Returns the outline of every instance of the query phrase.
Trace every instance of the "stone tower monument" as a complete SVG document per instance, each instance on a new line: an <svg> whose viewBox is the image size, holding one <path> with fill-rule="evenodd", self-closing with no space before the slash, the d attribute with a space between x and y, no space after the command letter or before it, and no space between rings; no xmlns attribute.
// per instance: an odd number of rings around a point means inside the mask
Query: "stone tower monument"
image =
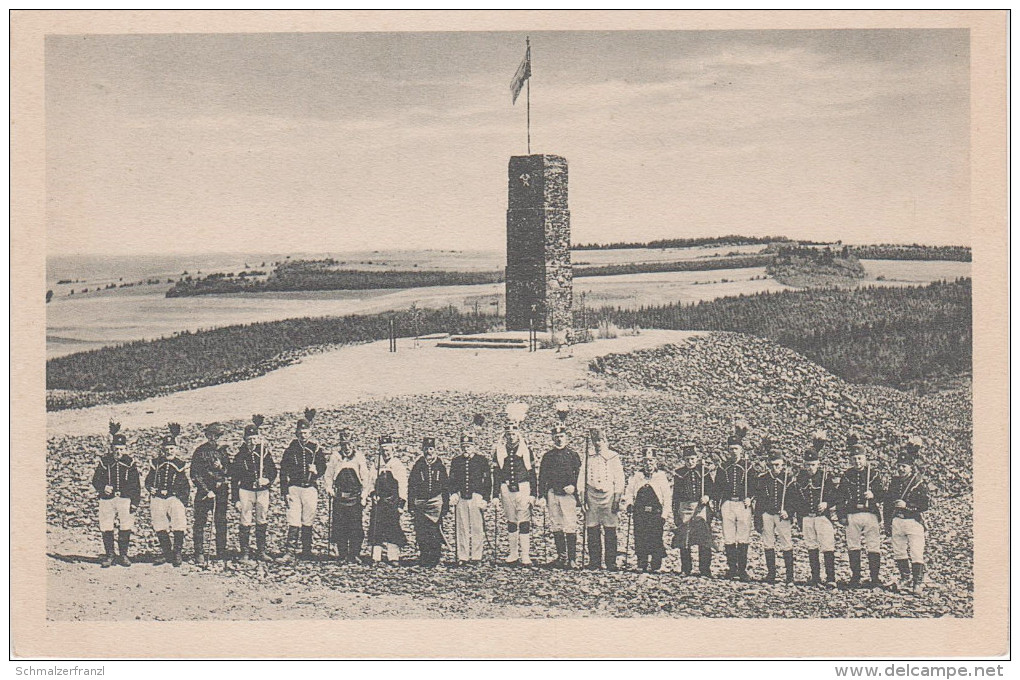
<svg viewBox="0 0 1020 680"><path fill-rule="evenodd" d="M509 163L508 182L506 295L506 330L528 330L532 318L537 330L563 331L571 326L572 276L570 257L570 217L567 198L568 180L567 161L558 155L512 156Z"/></svg>

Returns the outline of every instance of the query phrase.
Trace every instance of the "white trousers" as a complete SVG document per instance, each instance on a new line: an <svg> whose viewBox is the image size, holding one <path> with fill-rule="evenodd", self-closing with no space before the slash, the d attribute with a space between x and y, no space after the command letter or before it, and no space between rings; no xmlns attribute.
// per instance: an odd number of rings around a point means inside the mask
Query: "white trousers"
<svg viewBox="0 0 1020 680"><path fill-rule="evenodd" d="M164 531L184 531L186 527L186 517L185 508L181 500L174 496L165 498L153 496L150 501L151 519L153 530L157 532Z"/></svg>
<svg viewBox="0 0 1020 680"><path fill-rule="evenodd" d="M519 490L515 492L510 491L505 483L501 486L500 499L507 522L511 524L518 524L531 521L532 507L530 482L519 482Z"/></svg>
<svg viewBox="0 0 1020 680"><path fill-rule="evenodd" d="M788 519L781 519L779 515L763 513L763 530L762 535L763 547L769 550L773 550L777 548L781 551L787 551L792 550L792 522Z"/></svg>
<svg viewBox="0 0 1020 680"><path fill-rule="evenodd" d="M457 559L463 561L473 560L478 561L482 559L484 543L482 506L484 501L481 495L475 494L468 498L461 498L455 507L456 541Z"/></svg>
<svg viewBox="0 0 1020 680"><path fill-rule="evenodd" d="M241 521L240 522L242 526L252 526L253 523L260 524L266 524L268 521L268 514L270 494L269 490L252 491L243 489L239 489L239 493Z"/></svg>
<svg viewBox="0 0 1020 680"><path fill-rule="evenodd" d="M289 527L313 526L316 514L318 493L315 485L307 487L289 486L288 491L288 502L286 514Z"/></svg>
<svg viewBox="0 0 1020 680"><path fill-rule="evenodd" d="M825 516L812 516L803 518L803 533L807 550L818 549L823 552L833 552L835 548L835 535L834 528L830 519Z"/></svg>
<svg viewBox="0 0 1020 680"><path fill-rule="evenodd" d="M113 531L117 522L121 531L132 531L134 527L134 514L130 512L130 499L120 497L111 499L99 499L99 525L102 532Z"/></svg>
<svg viewBox="0 0 1020 680"><path fill-rule="evenodd" d="M892 533L891 540L894 558L895 560L909 559L916 563L924 563L925 529L918 520L894 517L892 521Z"/></svg>
<svg viewBox="0 0 1020 680"><path fill-rule="evenodd" d="M869 552L880 552L880 530L878 517L874 514L869 512L857 512L849 515L846 533L847 545L849 550L859 550L863 547Z"/></svg>
<svg viewBox="0 0 1020 680"><path fill-rule="evenodd" d="M746 507L742 501L724 501L721 506L721 514L723 539L725 544L744 543L749 543L752 521L750 508Z"/></svg>

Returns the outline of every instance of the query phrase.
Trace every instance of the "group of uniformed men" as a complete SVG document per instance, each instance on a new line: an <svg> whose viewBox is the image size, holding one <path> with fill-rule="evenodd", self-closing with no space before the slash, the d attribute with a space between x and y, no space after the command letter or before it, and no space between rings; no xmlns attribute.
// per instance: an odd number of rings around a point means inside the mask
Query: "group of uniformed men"
<svg viewBox="0 0 1020 680"><path fill-rule="evenodd" d="M179 453L180 426L171 423L143 483L151 498L152 523L161 551L154 562L181 566L187 506L194 484L194 560L205 567L205 530L211 512L215 531L215 559L227 560L227 507L232 503L240 514L240 561L269 560L266 543L271 487L278 478L289 527L281 560L310 559L320 480L330 500L329 539L342 562L360 562L364 508L370 501L369 538L372 563L395 566L407 541L400 522L403 511L411 511L421 567L437 567L446 543L442 524L452 507L457 565L480 564L489 537L484 517L489 503L498 498L506 520L507 565L531 565L532 509L543 505L557 554L550 567L618 570L620 514L627 513L639 571L658 571L667 552L663 537L670 516L675 524L670 547L679 549L682 574L693 575L693 550L698 549L698 575L712 579L712 518L720 518L729 579L749 581L748 554L752 525L761 533L767 583L777 581L777 553L782 556L786 583L794 583L793 522L799 520L810 566L809 584L836 586L835 525L845 525L851 575L847 587L880 587L880 517L884 517L900 579L896 589L922 594L924 586L924 513L928 508L928 485L916 466L923 441L911 436L898 456L895 476L884 479L855 435L847 436L853 466L838 476L820 464L828 436L817 430L798 470L764 438L760 446L767 466L764 470L749 461L744 444L750 426L739 416L727 444L728 458L721 466L703 458L692 443L682 447L682 464L670 475L659 467L655 447L644 447L638 471L626 481L621 459L600 427L586 431L584 456L571 447L565 422L566 404L556 405L561 422L551 430L552 446L539 460L521 432L522 411L507 421L488 458L476 444L480 421L460 435L460 450L447 467L440 458L435 437L426 435L421 442L421 454L408 473L397 455L393 436L381 435L374 468L354 445L349 429L340 430L337 451L329 456L309 436L316 411L307 408L278 467L260 430L264 418L256 416L244 427L243 442L233 457L218 443L226 429L216 422L203 428L206 439L193 453L189 475ZM102 566L130 566L129 545L141 493L140 474L117 423L111 423L112 449L98 463L91 483L99 495L99 522L105 550ZM583 517L582 556L578 562L578 509ZM862 577L865 553L869 580Z"/></svg>

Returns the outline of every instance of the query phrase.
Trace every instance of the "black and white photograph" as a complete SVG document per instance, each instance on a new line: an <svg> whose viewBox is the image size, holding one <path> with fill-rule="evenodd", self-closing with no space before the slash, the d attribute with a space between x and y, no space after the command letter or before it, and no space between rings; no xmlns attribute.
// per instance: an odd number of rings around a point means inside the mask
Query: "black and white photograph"
<svg viewBox="0 0 1020 680"><path fill-rule="evenodd" d="M685 645L687 630L712 645L712 625L745 625L757 631L753 656L829 656L826 645L771 647L762 625L777 636L811 627L865 635L878 619L1005 653L1008 634L997 610L979 610L988 575L976 580L977 454L997 461L980 472L1002 477L1009 454L1003 433L998 454L975 446L976 332L990 333L972 293L972 280L1007 294L1003 260L981 262L977 237L1005 242L1005 221L976 223L974 33L934 12L920 12L913 26L856 28L852 19L797 28L718 23L685 29L682 13L664 13L662 27L555 28L514 15L483 27L352 30L342 12L319 27L203 30L201 19L139 30L45 31L41 42L40 228L30 236L46 289L18 290L40 314L32 483L38 487L45 535L32 559L43 593L42 627L115 622L160 637L158 622L478 624L495 633L471 643L471 656L501 656L499 624L654 625L669 656L745 655L732 638L713 648ZM982 537L1008 592L1008 497L982 519L1006 534ZM553 638L518 656L601 656ZM984 403L1004 414L1005 371ZM852 652L851 639L833 647L850 656L870 656L867 638ZM270 641L243 656L290 654ZM376 655L402 655L375 640Z"/></svg>

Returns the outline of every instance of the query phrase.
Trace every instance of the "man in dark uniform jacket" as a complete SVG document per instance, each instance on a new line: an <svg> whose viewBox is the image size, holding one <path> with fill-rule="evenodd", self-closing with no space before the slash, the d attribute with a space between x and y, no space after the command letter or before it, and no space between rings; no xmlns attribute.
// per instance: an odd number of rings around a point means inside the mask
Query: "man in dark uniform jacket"
<svg viewBox="0 0 1020 680"><path fill-rule="evenodd" d="M254 524L256 543L255 560L267 560L267 535L271 485L276 479L278 471L269 447L259 431L261 416L255 416L252 423L245 426L244 441L235 456L231 468L232 498L240 514L239 536L242 561L250 561L249 545L251 530Z"/></svg>
<svg viewBox="0 0 1020 680"><path fill-rule="evenodd" d="M182 553L186 521L185 507L190 502L190 485L186 471L186 463L176 455L178 450L177 437L180 432L180 425L170 424L170 433L162 438L160 451L145 479L145 486L151 497L150 505L152 525L161 549L161 554L157 555L154 564L160 565L170 561L174 567L180 567L182 563ZM169 532L173 532L172 541Z"/></svg>
<svg viewBox="0 0 1020 680"><path fill-rule="evenodd" d="M196 449L192 457L190 469L190 477L195 486L194 523L193 539L196 565L201 567L206 565L204 542L204 535L209 513L213 513L215 533L216 559L226 559L227 533L227 509L230 494L229 479L230 461L226 446L219 446L218 442L225 429L218 423L211 423L203 430L207 440Z"/></svg>
<svg viewBox="0 0 1020 680"><path fill-rule="evenodd" d="M802 531L808 551L811 574L809 585L820 585L821 566L820 553L824 560L826 585L835 585L835 534L832 517L839 500L838 488L831 473L822 467L817 449L813 447L807 450L804 455L804 467L797 476L797 484L804 502L801 514L802 522Z"/></svg>
<svg viewBox="0 0 1020 680"><path fill-rule="evenodd" d="M317 482L326 472L326 459L321 447L309 438L312 421L307 415L315 411L306 411L306 418L298 419L295 437L282 455L279 478L282 497L286 505L288 529L286 543L287 557L292 560L297 551L300 538L301 558L310 559L312 555L312 542L318 495Z"/></svg>
<svg viewBox="0 0 1020 680"><path fill-rule="evenodd" d="M538 478L538 483L540 502L545 501L550 528L553 532L557 555L553 567L564 568L573 568L576 558L577 538L577 485L581 467L580 456L569 446L566 428L561 425L556 425L551 432L553 441L553 448L549 450L541 460Z"/></svg>
<svg viewBox="0 0 1020 680"><path fill-rule="evenodd" d="M919 437L911 437L906 446L906 450L900 453L897 462L897 475L892 479L885 497L885 511L886 531L890 535L894 557L900 575L899 592L909 592L912 588L914 595L922 595L924 587L924 552L926 531L922 514L929 509L928 484L916 466L916 458L923 444Z"/></svg>
<svg viewBox="0 0 1020 680"><path fill-rule="evenodd" d="M508 565L530 565L530 536L533 506L538 496L537 472L529 445L520 432L520 422L510 421L505 424L505 435L494 443L493 466L494 482L507 522L509 553L505 561Z"/></svg>
<svg viewBox="0 0 1020 680"><path fill-rule="evenodd" d="M700 459L694 444L687 444L683 448L686 463L673 472L672 508L674 520L677 528L671 545L680 549L682 574L688 575L692 574L693 564L692 546L697 546L698 550L700 576L711 578L711 568L712 546L710 497L715 481L712 473Z"/></svg>
<svg viewBox="0 0 1020 680"><path fill-rule="evenodd" d="M776 548L782 553L786 575L785 582L792 585L795 581L792 536L792 518L800 509L803 503L794 475L786 467L785 458L777 451L770 453L769 469L758 477L755 484L755 492L757 508L762 515L762 537L767 571L765 582L774 583L776 578Z"/></svg>
<svg viewBox="0 0 1020 680"><path fill-rule="evenodd" d="M420 566L431 568L437 566L441 559L442 547L445 543L442 532L442 522L449 510L449 482L446 468L439 458L434 437L425 436L422 443L423 454L415 463L410 473L408 483L408 503L414 514L415 532L420 554Z"/></svg>
<svg viewBox="0 0 1020 680"><path fill-rule="evenodd" d="M127 452L127 441L125 436L119 432L119 424L111 423L111 452L100 458L92 478L92 485L99 496L99 524L104 544L105 554L101 566L108 569L115 561L126 568L131 566L129 555L130 539L134 524L134 516L140 502L141 488L140 477L136 464ZM119 556L115 557L114 532L115 525L118 530L116 543L119 550Z"/></svg>
<svg viewBox="0 0 1020 680"><path fill-rule="evenodd" d="M861 586L862 566L862 547L867 551L870 579L866 587L881 588L880 573L880 506L884 493L884 486L880 475L870 462L865 448L859 443L851 447L852 466L843 474L839 490L842 513L846 518L846 535L852 576L847 586L856 587Z"/></svg>
<svg viewBox="0 0 1020 680"><path fill-rule="evenodd" d="M460 438L462 452L450 462L450 479L451 503L454 507L456 534L456 547L458 564L472 563L477 564L482 561L484 542L484 518L483 513L491 497L492 487L491 467L489 461L479 450L475 443L474 433L463 432Z"/></svg>
<svg viewBox="0 0 1020 680"><path fill-rule="evenodd" d="M405 467L395 454L396 446L391 435L382 435L379 439L379 455L375 472L374 488L371 495L373 503L370 517L369 540L371 546L373 562L388 565L395 565L399 562L401 548L407 543L400 521L401 513L406 506L407 496L407 472ZM386 552L386 561L382 560L384 547Z"/></svg>
<svg viewBox="0 0 1020 680"><path fill-rule="evenodd" d="M750 463L744 456L744 450L736 438L731 437L728 443L730 462L722 467L717 473L713 496L717 502L722 522L722 530L728 565L727 578L745 580L749 580L747 569L747 558L752 519L751 507L754 490L754 484L751 478L754 472Z"/></svg>

